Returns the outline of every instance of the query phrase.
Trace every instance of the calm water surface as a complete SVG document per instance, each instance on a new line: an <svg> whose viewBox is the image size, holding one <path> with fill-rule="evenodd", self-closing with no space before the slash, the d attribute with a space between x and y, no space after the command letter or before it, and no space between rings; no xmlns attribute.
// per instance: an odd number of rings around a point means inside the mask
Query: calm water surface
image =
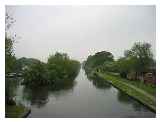
<svg viewBox="0 0 160 122"><path fill-rule="evenodd" d="M152 112L147 108L138 102L129 97L115 88L105 82L98 82L95 80L93 81L88 79L83 69L81 69L79 74L73 83L68 85L67 87L52 90L48 90L48 88L44 87L32 89L28 89L21 85L19 85L18 89L17 89L15 98L17 102L17 103L21 103L27 106L31 107L31 113L29 117L80 117L155 117L155 113Z"/></svg>

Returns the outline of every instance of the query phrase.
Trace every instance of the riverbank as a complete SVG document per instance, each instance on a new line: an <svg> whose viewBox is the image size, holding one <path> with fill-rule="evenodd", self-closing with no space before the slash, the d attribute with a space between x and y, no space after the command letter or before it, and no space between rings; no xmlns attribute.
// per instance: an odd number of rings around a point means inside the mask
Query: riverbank
<svg viewBox="0 0 160 122"><path fill-rule="evenodd" d="M98 77L102 78L113 85L115 87L119 89L124 92L130 96L134 98L140 102L145 105L153 111L156 112L156 97L152 94L151 94L140 88L139 88L135 85L130 84L126 82L124 82L128 80L124 79L114 76L113 75L104 73L97 72L95 73Z"/></svg>
<svg viewBox="0 0 160 122"><path fill-rule="evenodd" d="M5 116L8 118L24 118L28 116L30 114L31 110L30 109L25 107L21 105L17 106L19 105L6 105Z"/></svg>

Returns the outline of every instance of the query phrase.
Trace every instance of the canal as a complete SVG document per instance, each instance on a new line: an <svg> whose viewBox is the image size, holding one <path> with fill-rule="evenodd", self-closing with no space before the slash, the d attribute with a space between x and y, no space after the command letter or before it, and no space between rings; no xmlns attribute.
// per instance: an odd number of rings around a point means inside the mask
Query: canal
<svg viewBox="0 0 160 122"><path fill-rule="evenodd" d="M86 75L84 70L82 69L81 69L78 76L77 77L73 83L63 88L56 88L53 90L49 90L45 87L41 87L32 89L28 89L23 86L24 85L19 85L17 89L16 90L16 96L13 98L15 99L17 103L22 104L31 108L31 114L27 117L37 117L35 118L44 117L53 117L51 118L60 117L155 117L155 114L143 105L131 98L127 95L123 93L106 82L93 80L89 80Z"/></svg>

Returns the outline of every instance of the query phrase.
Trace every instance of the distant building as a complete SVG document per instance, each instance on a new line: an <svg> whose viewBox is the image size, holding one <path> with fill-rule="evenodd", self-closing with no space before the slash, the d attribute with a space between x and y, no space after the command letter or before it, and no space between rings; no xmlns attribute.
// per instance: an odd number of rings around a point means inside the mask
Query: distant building
<svg viewBox="0 0 160 122"><path fill-rule="evenodd" d="M144 72L144 82L147 83L152 83L156 84L156 68L155 67L151 67L150 70L149 68L147 72Z"/></svg>
<svg viewBox="0 0 160 122"><path fill-rule="evenodd" d="M154 67L152 67L150 68L144 72L143 71L143 75L141 74L142 75L139 74L135 74L137 73L133 71L127 74L127 79L132 80L139 80L144 82L145 83L151 83L155 84L156 82L156 68Z"/></svg>

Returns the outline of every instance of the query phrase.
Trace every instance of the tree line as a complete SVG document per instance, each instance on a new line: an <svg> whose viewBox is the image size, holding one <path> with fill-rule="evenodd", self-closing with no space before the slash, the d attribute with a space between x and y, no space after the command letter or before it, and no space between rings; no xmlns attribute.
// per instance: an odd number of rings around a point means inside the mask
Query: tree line
<svg viewBox="0 0 160 122"><path fill-rule="evenodd" d="M35 86L39 85L54 84L54 85L63 83L67 82L71 82L74 80L78 73L80 68L80 64L78 61L70 59L68 55L64 53L58 53L58 52L54 54L56 55L50 55L48 59L47 63L46 63L39 61L35 62L30 65L26 65L26 67L21 67L25 69L23 69L24 84L29 85Z"/></svg>
<svg viewBox="0 0 160 122"><path fill-rule="evenodd" d="M79 71L80 67L80 62L77 61L70 58L66 53L62 53L56 52L56 53L49 56L48 59L47 63L45 63L37 59L32 58L28 58L22 57L24 58L17 59L14 53L14 45L16 38L16 34L12 35L8 34L11 27L14 23L15 21L10 15L6 14L6 18L5 19L6 23L5 32L5 67L6 83L5 87L6 104L15 104L13 97L10 92L12 92L11 88L15 86L12 84L16 84L16 82L14 82L14 79L10 79L7 77L9 73L20 73L22 74L23 82L22 82L24 85L33 89L36 87L45 85L50 86L54 86L54 88L58 88L72 85Z"/></svg>
<svg viewBox="0 0 160 122"><path fill-rule="evenodd" d="M145 72L149 71L151 69L156 67L156 62L154 58L153 59L153 54L151 50L151 46L149 43L141 42L135 42L131 49L124 51L124 56L116 60L115 60L113 55L111 52L107 52L105 51L99 52L94 55L89 55L86 61L84 61L83 66L86 72L86 73L91 74L95 71L119 73L121 77L126 78L127 78L128 75L132 74L132 76L135 76L131 78L134 80L138 80L139 78L139 77L143 76Z"/></svg>

